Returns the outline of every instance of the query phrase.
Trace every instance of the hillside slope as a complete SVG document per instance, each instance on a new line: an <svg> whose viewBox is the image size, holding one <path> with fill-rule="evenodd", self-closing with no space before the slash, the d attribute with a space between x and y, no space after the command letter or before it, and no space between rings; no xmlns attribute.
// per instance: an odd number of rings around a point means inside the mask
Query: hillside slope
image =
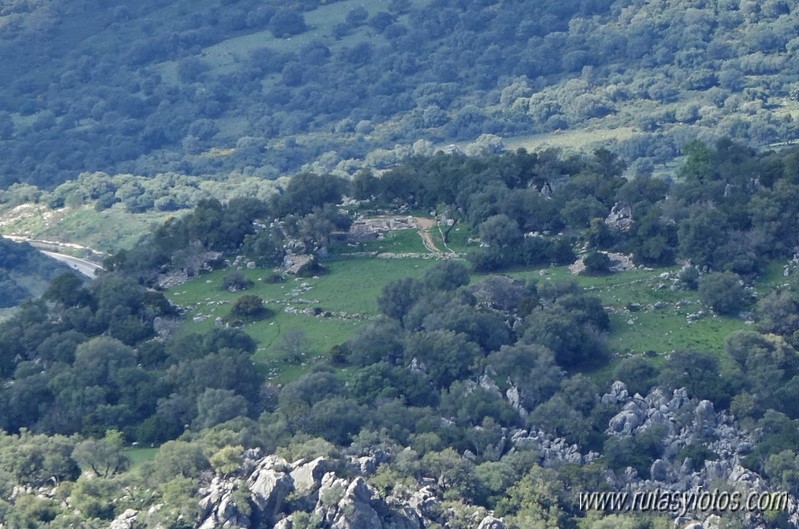
<svg viewBox="0 0 799 529"><path fill-rule="evenodd" d="M272 178L304 166L350 173L361 165L386 166L413 152L428 153L433 146L493 134L519 142L527 136L569 129L601 129L606 142L618 138L618 151L644 169L672 158L691 137L724 135L761 145L795 138L799 9L787 1L736 2L570 0L562 1L502 0L377 1L364 5L357 1L282 3L251 0L145 1L132 6L124 2L8 1L0 11L0 54L6 73L0 83L0 185L23 181L51 187L86 170L147 175L168 171L216 177L237 171Z"/></svg>

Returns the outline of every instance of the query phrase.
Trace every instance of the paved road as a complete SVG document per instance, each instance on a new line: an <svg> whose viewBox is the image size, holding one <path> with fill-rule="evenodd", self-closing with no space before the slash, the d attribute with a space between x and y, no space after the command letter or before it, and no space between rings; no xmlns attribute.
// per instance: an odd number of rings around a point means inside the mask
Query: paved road
<svg viewBox="0 0 799 529"><path fill-rule="evenodd" d="M102 271L102 267L98 264L89 261L64 254L40 250L45 255L65 263L72 268L81 273L91 278L95 278L95 273L98 269Z"/></svg>
<svg viewBox="0 0 799 529"><path fill-rule="evenodd" d="M102 270L102 266L96 263L83 259L78 258L65 254L43 250L39 248L40 252L47 256L65 263L72 268L80 273L94 279L96 270ZM2 237L17 242L27 242L36 247L38 242L44 242L29 239L25 237L8 236L0 235ZM51 243L49 247L53 247Z"/></svg>

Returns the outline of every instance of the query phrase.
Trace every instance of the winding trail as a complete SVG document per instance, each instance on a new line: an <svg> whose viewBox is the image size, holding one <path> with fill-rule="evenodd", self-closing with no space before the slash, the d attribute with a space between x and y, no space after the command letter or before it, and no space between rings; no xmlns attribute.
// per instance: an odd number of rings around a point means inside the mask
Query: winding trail
<svg viewBox="0 0 799 529"><path fill-rule="evenodd" d="M431 235L430 230L436 226L437 222L433 219L421 217L413 217L417 226L419 235L422 239L423 244L428 251L435 253L445 253L437 247Z"/></svg>

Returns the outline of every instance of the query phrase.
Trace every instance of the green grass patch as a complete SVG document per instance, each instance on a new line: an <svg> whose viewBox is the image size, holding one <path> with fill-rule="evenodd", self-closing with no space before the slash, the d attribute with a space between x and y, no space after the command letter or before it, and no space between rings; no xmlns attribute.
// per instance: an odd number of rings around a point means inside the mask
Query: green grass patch
<svg viewBox="0 0 799 529"><path fill-rule="evenodd" d="M243 329L258 342L258 350L255 356L256 366L271 379L280 382L292 380L307 370L314 361L326 357L331 347L344 342L353 336L359 327L378 315L376 300L387 283L405 277L418 277L435 264L434 260L422 259L340 258L324 262L327 274L306 278L290 278L284 283L269 284L264 281L273 271L263 269L241 270L255 285L245 291L233 293L220 289L223 279L231 270L221 270L202 275L167 291L168 299L187 309L185 323L177 330L178 335L207 332L214 327L216 318L228 316L232 302L245 294L254 294L263 298L266 305L276 313L273 317L244 325ZM281 342L285 333L297 329L304 333L309 346L301 364L297 365L286 363L280 354Z"/></svg>
<svg viewBox="0 0 799 529"><path fill-rule="evenodd" d="M691 349L714 352L718 354L722 352L725 338L734 331L746 329L746 324L738 318L718 317L707 315L691 323L687 321L685 311L664 309L650 312L645 312L611 315L611 330L609 338L609 345L613 351L621 353L639 353L649 351L663 353L681 349ZM692 306L697 311L701 307L697 304Z"/></svg>
<svg viewBox="0 0 799 529"><path fill-rule="evenodd" d="M459 254L464 254L476 248L477 244L471 244L467 241L472 235L467 226L463 224L458 224L449 233L448 242L444 244L443 235L443 228L438 226L430 231L432 237L437 247L445 251L449 250Z"/></svg>
<svg viewBox="0 0 799 529"><path fill-rule="evenodd" d="M135 468L147 462L154 460L155 457L158 451L157 447L132 447L124 449L124 453L130 461L130 467Z"/></svg>
<svg viewBox="0 0 799 529"><path fill-rule="evenodd" d="M406 229L387 232L382 239L372 240L359 243L337 243L331 247L332 253L340 255L349 253L364 252L373 252L382 253L386 252L399 253L430 253L424 246L421 237L416 229Z"/></svg>
<svg viewBox="0 0 799 529"><path fill-rule="evenodd" d="M650 270L638 269L602 276L573 276L566 267L552 267L536 271L517 272L510 275L521 278L537 278L539 282L555 279L572 278L590 293L599 297L610 313L611 327L608 338L608 344L612 352L622 354L652 351L663 354L676 349L696 349L721 353L725 337L734 331L749 328L740 318L713 316L708 309L701 304L697 292L672 287L672 278L679 267L673 267ZM773 281L771 272L759 284L761 288L768 288ZM694 314L704 310L704 315L693 321L689 321L688 314ZM640 306L640 310L635 310L634 304ZM669 277L660 277L669 273Z"/></svg>
<svg viewBox="0 0 799 529"><path fill-rule="evenodd" d="M131 248L142 235L150 231L150 227L161 224L169 218L181 214L177 213L149 212L135 215L126 211L121 204L100 212L95 211L93 206L85 206L69 211L57 224L48 227L41 231L40 235L44 238L50 237L79 243L105 252L112 253L124 248ZM98 226L103 226L102 230L98 230Z"/></svg>
<svg viewBox="0 0 799 529"><path fill-rule="evenodd" d="M171 300L187 309L187 320L178 333L205 332L213 328L215 319L227 316L232 302L245 293L260 296L275 313L274 317L245 325L243 329L259 342L255 358L257 367L271 379L280 382L290 381L306 371L314 361L327 358L331 347L352 337L359 327L378 315L376 300L387 283L405 277L419 277L436 262L426 259L387 259L372 257L338 257L325 261L327 273L309 278L289 278L285 283L269 284L265 280L273 271L260 269L242 271L255 285L244 292L232 293L220 289L223 278L230 270L212 272L169 290L167 294ZM638 269L602 276L573 276L566 266L508 272L510 276L522 279L536 279L539 283L557 279L573 279L590 293L600 298L610 315L609 349L616 355L641 354L652 351L660 355L679 349L697 349L721 354L725 338L732 332L749 328L741 318L714 316L700 301L696 291L682 290L674 279L679 268ZM417 230L403 230L389 233L384 240L366 243L350 250L395 252L424 251ZM294 330L303 331L308 344L307 351L298 364L287 363L280 352L283 336ZM782 273L783 262L773 262L755 286L760 295L785 282ZM464 226L451 232L450 247L461 251L467 247L468 230ZM591 374L604 379L612 376L615 361ZM435 228L430 231L437 243L441 244L441 233ZM472 276L473 284L483 278L481 273Z"/></svg>
<svg viewBox="0 0 799 529"><path fill-rule="evenodd" d="M630 138L638 132L633 127L624 126L612 128L600 128L584 130L570 130L524 136L512 137L505 139L506 150L513 151L519 148L524 148L529 151L533 151L548 147L557 147L567 149L584 151L590 148L614 141Z"/></svg>
<svg viewBox="0 0 799 529"><path fill-rule="evenodd" d="M789 278L784 277L784 268L787 263L787 260L776 260L768 263L765 268L764 272L754 286L756 294L759 296L765 295L772 290L780 286L789 284Z"/></svg>

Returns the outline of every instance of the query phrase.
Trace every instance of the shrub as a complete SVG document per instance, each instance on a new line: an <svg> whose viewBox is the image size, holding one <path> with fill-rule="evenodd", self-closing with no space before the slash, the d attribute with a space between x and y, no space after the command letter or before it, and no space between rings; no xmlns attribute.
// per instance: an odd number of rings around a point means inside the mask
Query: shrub
<svg viewBox="0 0 799 529"><path fill-rule="evenodd" d="M230 316L234 318L239 318L245 320L259 320L271 315L272 311L267 308L263 303L263 299L255 295L245 295L236 300L231 307Z"/></svg>
<svg viewBox="0 0 799 529"><path fill-rule="evenodd" d="M585 273L592 275L600 275L609 274L611 262L609 257L604 253L596 251L590 251L585 257L583 261L585 265Z"/></svg>
<svg viewBox="0 0 799 529"><path fill-rule="evenodd" d="M746 307L751 301L750 295L745 290L738 275L732 272L722 272L718 273L711 273L701 278L699 282L699 293L701 301L720 314L728 315L736 313Z"/></svg>
<svg viewBox="0 0 799 529"><path fill-rule="evenodd" d="M221 288L228 291L233 292L245 290L253 286L253 282L246 277L241 271L233 271L224 277Z"/></svg>

